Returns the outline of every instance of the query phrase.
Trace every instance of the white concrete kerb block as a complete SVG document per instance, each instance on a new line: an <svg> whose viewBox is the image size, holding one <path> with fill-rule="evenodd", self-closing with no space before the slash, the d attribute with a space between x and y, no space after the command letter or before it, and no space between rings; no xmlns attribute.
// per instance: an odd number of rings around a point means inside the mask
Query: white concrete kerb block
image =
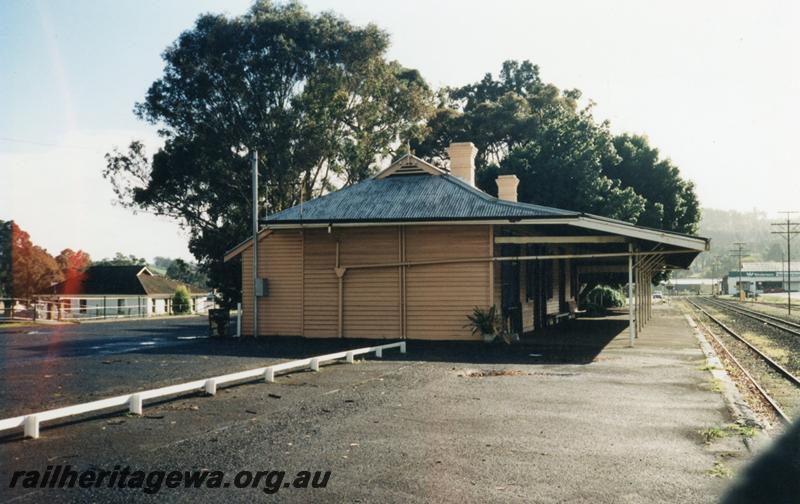
<svg viewBox="0 0 800 504"><path fill-rule="evenodd" d="M37 415L28 415L24 421L24 436L30 438L35 439L39 438L39 420Z"/></svg>
<svg viewBox="0 0 800 504"><path fill-rule="evenodd" d="M319 359L316 358L312 358L310 362L310 369L313 371L319 371Z"/></svg>
<svg viewBox="0 0 800 504"><path fill-rule="evenodd" d="M206 380L204 387L205 393L209 395L216 395L217 384L215 379L211 378L213 379L210 379Z"/></svg>
<svg viewBox="0 0 800 504"><path fill-rule="evenodd" d="M139 394L133 394L129 401L129 409L130 413L138 415L142 415L143 408L142 399Z"/></svg>
<svg viewBox="0 0 800 504"><path fill-rule="evenodd" d="M406 342L401 342L400 345L400 352L403 354L407 353L406 352Z"/></svg>
<svg viewBox="0 0 800 504"><path fill-rule="evenodd" d="M264 376L264 380L267 382L271 383L275 382L274 371L275 370L271 367L267 367L265 371Z"/></svg>
<svg viewBox="0 0 800 504"><path fill-rule="evenodd" d="M382 358L382 348L377 348L375 352L376 357L378 358Z"/></svg>
<svg viewBox="0 0 800 504"><path fill-rule="evenodd" d="M350 351L346 353L346 362L351 364L354 363L354 353L351 351Z"/></svg>

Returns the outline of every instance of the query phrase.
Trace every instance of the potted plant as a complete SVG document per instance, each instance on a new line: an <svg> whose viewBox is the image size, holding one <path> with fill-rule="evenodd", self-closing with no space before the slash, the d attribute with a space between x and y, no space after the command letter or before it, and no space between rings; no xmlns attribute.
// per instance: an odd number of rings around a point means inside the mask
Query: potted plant
<svg viewBox="0 0 800 504"><path fill-rule="evenodd" d="M498 335L501 322L496 306L493 305L487 309L483 309L479 307L474 308L472 314L466 316L469 322L465 327L469 327L473 335L480 335L482 339L485 343L491 343Z"/></svg>

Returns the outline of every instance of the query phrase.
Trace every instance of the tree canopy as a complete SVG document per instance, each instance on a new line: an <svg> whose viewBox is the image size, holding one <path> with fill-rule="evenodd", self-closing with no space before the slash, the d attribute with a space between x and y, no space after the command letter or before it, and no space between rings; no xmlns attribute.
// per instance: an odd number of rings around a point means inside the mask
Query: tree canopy
<svg viewBox="0 0 800 504"><path fill-rule="evenodd" d="M645 199L645 208L636 221L640 225L690 234L697 233L700 217L700 209L693 182L681 178L678 168L668 159L662 159L657 149L650 146L646 137L640 135L622 134L613 138L613 145L619 158L617 162L606 163L603 167L604 174L608 177L620 181L622 187L630 188Z"/></svg>
<svg viewBox="0 0 800 504"><path fill-rule="evenodd" d="M575 89L562 91L541 79L539 68L530 62L505 61L497 78L489 72L478 82L441 90L437 109L428 123L425 138L413 144L417 152L431 161L441 163L446 156L446 148L452 141L472 141L479 150L476 179L479 188L496 196L495 178L499 174L516 174L520 180L518 197L522 201L593 213L658 228L686 233L695 233L700 216L698 203L692 183L682 179L678 170L669 159L661 159L657 150L649 146L646 137L626 134L613 136L607 122L597 122L592 115L592 104L580 108L581 92Z"/></svg>
<svg viewBox="0 0 800 504"><path fill-rule="evenodd" d="M150 157L140 142L133 141L127 150L108 153L105 173L123 206L176 218L189 234L189 247L210 282L229 303L239 296L241 279L237 266L221 262L226 251L250 235L251 208L272 213L370 176L384 160L397 155L407 141L417 154L438 165L445 161L447 146L454 141L472 141L478 148L476 182L482 190L496 195L495 176L514 173L520 178L519 197L522 201L588 212L678 232L696 232L699 211L693 185L682 179L676 165L660 156L644 136L612 134L608 123L595 120L591 102L582 106L580 90L563 90L542 80L538 66L528 61L505 61L497 77L488 72L479 82L439 90L435 97L419 72L386 59L389 36L374 25L357 26L332 13L313 14L297 2L279 4L258 0L244 16L203 15L163 53L164 71L133 110L138 117L155 125L165 144ZM259 153L259 176L262 183L256 203L251 200L250 155L256 149Z"/></svg>
<svg viewBox="0 0 800 504"><path fill-rule="evenodd" d="M402 140L418 136L431 101L431 92L418 72L385 59L389 36L374 25L357 26L332 13L312 14L298 3L278 4L258 0L245 16L203 15L164 52L164 75L152 84L143 101L135 106L137 116L158 126L165 145L150 159L141 143L134 141L126 151L108 153L105 176L110 179L122 204L178 219L190 235L190 249L228 299L238 296L238 276L220 261L225 251L247 236L251 210L249 153L258 150L261 185L258 206L273 213L343 184L356 183L374 172L380 159L392 155Z"/></svg>
<svg viewBox="0 0 800 504"><path fill-rule="evenodd" d="M196 264L190 263L176 257L171 263L166 270L166 277L188 284L202 287L206 285L207 280L203 274L198 269Z"/></svg>
<svg viewBox="0 0 800 504"><path fill-rule="evenodd" d="M10 296L17 298L27 298L39 294L47 293L52 285L63 280L63 274L56 260L43 248L33 244L28 233L22 230L17 224L12 221L11 226L11 281Z"/></svg>
<svg viewBox="0 0 800 504"><path fill-rule="evenodd" d="M65 278L73 276L86 270L92 263L90 255L82 250L75 251L69 248L68 248L61 251L59 255L54 258Z"/></svg>
<svg viewBox="0 0 800 504"><path fill-rule="evenodd" d="M136 257L135 255L131 254L126 255L120 252L116 252L114 258L104 258L98 261L95 261L91 264L101 266L131 266L136 265L147 266L147 260L142 257Z"/></svg>

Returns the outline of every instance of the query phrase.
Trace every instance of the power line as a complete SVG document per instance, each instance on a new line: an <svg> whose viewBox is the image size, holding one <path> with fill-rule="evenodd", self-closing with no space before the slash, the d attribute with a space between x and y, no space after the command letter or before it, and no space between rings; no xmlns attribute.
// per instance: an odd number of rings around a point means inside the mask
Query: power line
<svg viewBox="0 0 800 504"><path fill-rule="evenodd" d="M52 147L72 149L79 149L100 152L100 150L91 147L59 144L44 142L29 140L6 137L0 136L0 141L23 144L40 146L47 147Z"/></svg>
<svg viewBox="0 0 800 504"><path fill-rule="evenodd" d="M791 266L791 242L795 235L800 234L800 229L798 229L800 223L796 222L792 222L791 218L792 214L799 213L795 211L784 211L782 212L778 212L786 215L786 221L782 222L772 223L772 226L785 226L785 230L772 231L772 234L776 234L782 237L786 240L787 250L787 280L788 314L791 315L791 297L792 289Z"/></svg>

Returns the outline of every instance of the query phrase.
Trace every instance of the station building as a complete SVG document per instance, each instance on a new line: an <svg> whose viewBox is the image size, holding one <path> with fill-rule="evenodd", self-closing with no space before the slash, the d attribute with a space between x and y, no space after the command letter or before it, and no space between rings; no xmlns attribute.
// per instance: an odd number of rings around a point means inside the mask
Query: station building
<svg viewBox="0 0 800 504"><path fill-rule="evenodd" d="M242 260L242 335L338 338L396 338L444 340L482 339L467 327L467 314L495 305L509 329L521 336L570 317L574 313L582 275L597 273L622 273L639 287L629 317L632 337L650 316L651 280L659 270L687 268L699 253L709 248L708 239L638 226L594 215L517 201L517 177L511 174L497 177L498 198L475 188L475 146L468 141L449 145L450 171L408 154L371 178L262 219L254 254L252 237L229 251L224 260Z"/></svg>

